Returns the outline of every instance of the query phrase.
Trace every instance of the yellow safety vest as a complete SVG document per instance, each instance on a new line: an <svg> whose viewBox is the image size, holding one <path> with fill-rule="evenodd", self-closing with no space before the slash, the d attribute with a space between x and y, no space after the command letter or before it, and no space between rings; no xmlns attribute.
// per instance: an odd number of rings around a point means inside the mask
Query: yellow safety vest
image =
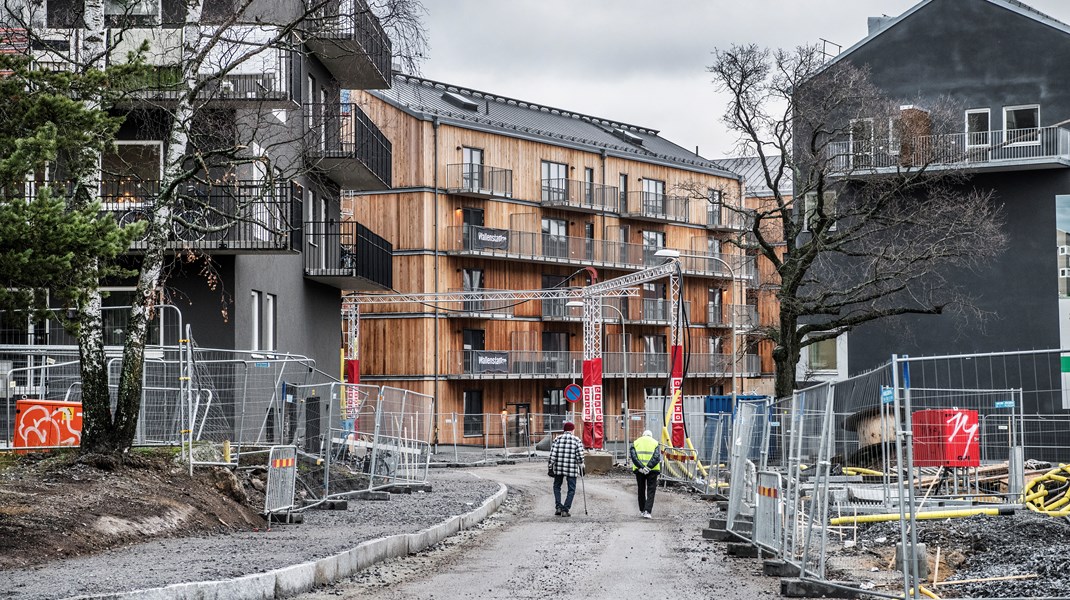
<svg viewBox="0 0 1070 600"><path fill-rule="evenodd" d="M651 437L643 436L633 441L633 446L640 462L645 465L648 464L659 444ZM651 471L660 471L660 462L652 468ZM638 468L633 464L633 471L638 471Z"/></svg>

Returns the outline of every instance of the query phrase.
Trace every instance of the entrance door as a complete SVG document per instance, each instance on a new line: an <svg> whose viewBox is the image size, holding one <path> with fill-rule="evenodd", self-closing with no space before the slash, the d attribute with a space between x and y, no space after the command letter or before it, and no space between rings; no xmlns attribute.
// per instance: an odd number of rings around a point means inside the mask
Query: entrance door
<svg viewBox="0 0 1070 600"><path fill-rule="evenodd" d="M472 249L474 246L471 241L475 236L477 229L484 226L484 212L481 208L463 207L462 211L463 225L462 230L464 249Z"/></svg>

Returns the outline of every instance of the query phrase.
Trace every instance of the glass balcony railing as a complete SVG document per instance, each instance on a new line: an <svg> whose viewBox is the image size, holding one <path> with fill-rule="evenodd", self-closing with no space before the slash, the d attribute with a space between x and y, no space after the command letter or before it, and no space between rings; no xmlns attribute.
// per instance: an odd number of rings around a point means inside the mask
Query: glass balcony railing
<svg viewBox="0 0 1070 600"><path fill-rule="evenodd" d="M542 179L540 185L541 193L540 197L542 205L546 206L580 210L587 212L606 212L615 213L619 212L618 191L616 187L604 185L598 183L565 179Z"/></svg>

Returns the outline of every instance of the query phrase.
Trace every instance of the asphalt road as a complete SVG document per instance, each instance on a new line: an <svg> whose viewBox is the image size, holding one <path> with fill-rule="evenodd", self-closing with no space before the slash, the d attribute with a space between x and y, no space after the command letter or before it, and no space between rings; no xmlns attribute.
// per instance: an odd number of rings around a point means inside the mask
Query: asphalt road
<svg viewBox="0 0 1070 600"><path fill-rule="evenodd" d="M689 492L659 489L651 521L639 518L634 479L617 476L590 476L586 477L586 515L580 485L570 518L555 517L551 483L541 462L477 469L477 475L507 484L510 494L500 510L477 528L463 532L419 554L384 562L332 587L299 596L302 600L326 600L367 598L456 600L498 598L516 600L556 597L596 599L645 597L751 599L779 596L779 580L760 576L760 563L754 559L726 558L721 544L703 541L700 530L707 525L713 506Z"/></svg>

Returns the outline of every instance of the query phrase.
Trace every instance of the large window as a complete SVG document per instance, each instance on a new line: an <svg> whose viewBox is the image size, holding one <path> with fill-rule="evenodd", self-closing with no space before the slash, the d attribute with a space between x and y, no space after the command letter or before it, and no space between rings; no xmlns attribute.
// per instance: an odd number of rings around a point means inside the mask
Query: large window
<svg viewBox="0 0 1070 600"><path fill-rule="evenodd" d="M567 221L560 219L542 218L542 236L544 256L563 258L568 256Z"/></svg>
<svg viewBox="0 0 1070 600"><path fill-rule="evenodd" d="M464 292L478 292L482 290L484 285L484 271L481 269L463 269L462 274L462 283ZM468 299L463 302L465 311L476 312L483 310L483 302L478 299Z"/></svg>
<svg viewBox="0 0 1070 600"><path fill-rule="evenodd" d="M464 412L463 421L463 435L468 436L475 436L482 435L484 417L483 394L483 390L464 390L463 395Z"/></svg>
<svg viewBox="0 0 1070 600"><path fill-rule="evenodd" d="M589 167L585 167L584 172L584 191L585 203L590 204L594 204L595 200L594 195L594 178L595 176L594 169Z"/></svg>
<svg viewBox="0 0 1070 600"><path fill-rule="evenodd" d="M834 338L817 342L808 346L808 366L811 371L836 371L838 363L837 360L837 340Z"/></svg>
<svg viewBox="0 0 1070 600"><path fill-rule="evenodd" d="M642 230L644 265L654 265L664 261L661 258L656 256L656 252L665 247L665 233L658 231L650 231Z"/></svg>
<svg viewBox="0 0 1070 600"><path fill-rule="evenodd" d="M132 26L140 26L157 25L160 21L160 0L104 0L104 11L106 23L109 27Z"/></svg>
<svg viewBox="0 0 1070 600"><path fill-rule="evenodd" d="M1021 106L1011 106L1003 108L1005 143L1009 145L1024 144L1035 144L1039 143L1038 129L1039 125L1039 105L1023 105Z"/></svg>
<svg viewBox="0 0 1070 600"><path fill-rule="evenodd" d="M563 298L546 298L541 301L542 305L542 313L544 317L550 317L563 318L569 313L566 307L567 299ZM568 277L556 275L548 275L544 274L542 277L542 289L551 289L561 287L566 283Z"/></svg>
<svg viewBox="0 0 1070 600"><path fill-rule="evenodd" d="M722 207L723 198L721 190L713 189L707 189L707 219L708 225L714 226L723 224Z"/></svg>
<svg viewBox="0 0 1070 600"><path fill-rule="evenodd" d="M624 173L619 173L619 184L620 210L627 210L628 179L628 175Z"/></svg>
<svg viewBox="0 0 1070 600"><path fill-rule="evenodd" d="M665 193L665 181L649 179L643 179L643 200L642 213L646 215L664 215L666 202Z"/></svg>
<svg viewBox="0 0 1070 600"><path fill-rule="evenodd" d="M547 161L542 161L542 201L548 201L552 200L561 202L566 200L568 195L567 186L568 168L566 164Z"/></svg>
<svg viewBox="0 0 1070 600"><path fill-rule="evenodd" d="M129 203L140 203L154 196L158 192L163 166L163 152L162 141L137 141L119 140L108 150L101 154L101 195L105 210L115 210L132 207Z"/></svg>
<svg viewBox="0 0 1070 600"><path fill-rule="evenodd" d="M277 348L276 327L277 296L273 294L269 294L254 289L250 293L250 351L272 351Z"/></svg>
<svg viewBox="0 0 1070 600"><path fill-rule="evenodd" d="M464 147L462 150L463 172L462 177L462 188L471 191L477 191L483 188L483 169L484 159L483 150L474 148Z"/></svg>

